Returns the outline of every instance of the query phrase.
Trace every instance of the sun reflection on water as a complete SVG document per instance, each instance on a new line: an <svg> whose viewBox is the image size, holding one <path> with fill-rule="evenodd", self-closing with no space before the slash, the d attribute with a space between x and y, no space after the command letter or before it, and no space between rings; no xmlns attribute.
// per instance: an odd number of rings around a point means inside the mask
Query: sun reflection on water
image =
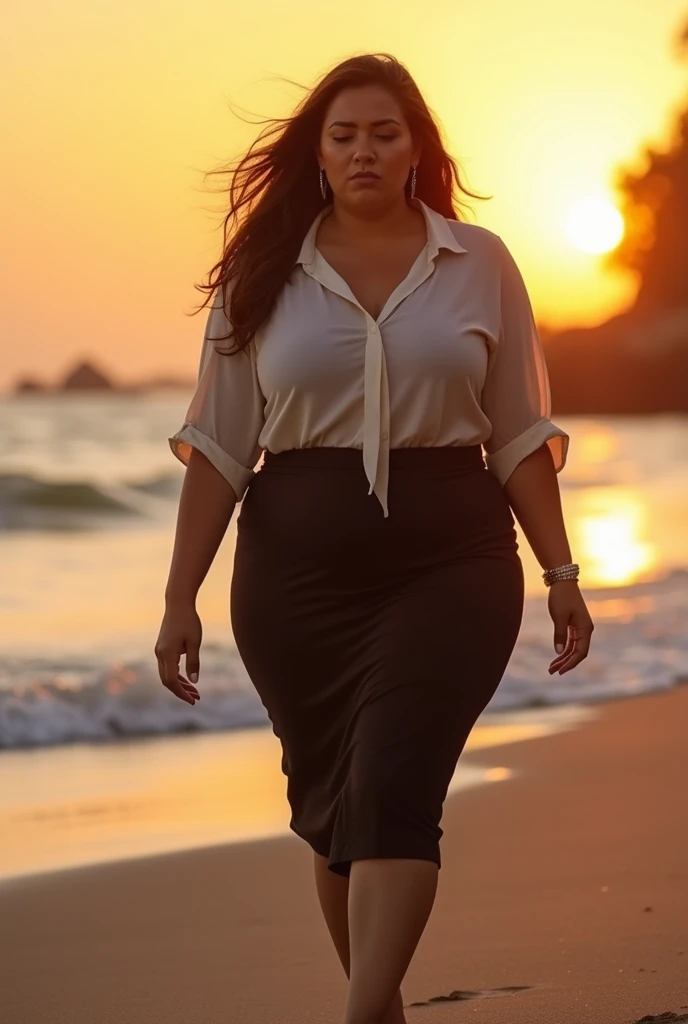
<svg viewBox="0 0 688 1024"><path fill-rule="evenodd" d="M581 495L576 526L578 537L577 546L586 562L586 576L591 584L600 586L629 584L647 576L656 564L656 546L647 539L648 525L648 512L641 493L630 487L617 487L611 488L591 488Z"/></svg>

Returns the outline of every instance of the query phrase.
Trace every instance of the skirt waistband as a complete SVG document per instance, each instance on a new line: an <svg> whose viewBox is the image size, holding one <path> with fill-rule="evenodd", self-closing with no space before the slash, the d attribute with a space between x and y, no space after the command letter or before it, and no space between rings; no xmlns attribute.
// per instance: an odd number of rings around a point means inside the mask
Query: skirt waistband
<svg viewBox="0 0 688 1024"><path fill-rule="evenodd" d="M412 447L392 448L389 453L390 468L427 470L438 469L469 469L486 468L481 446L477 445ZM362 471L362 448L322 446L316 447L288 449L277 453L264 451L263 468L320 468Z"/></svg>

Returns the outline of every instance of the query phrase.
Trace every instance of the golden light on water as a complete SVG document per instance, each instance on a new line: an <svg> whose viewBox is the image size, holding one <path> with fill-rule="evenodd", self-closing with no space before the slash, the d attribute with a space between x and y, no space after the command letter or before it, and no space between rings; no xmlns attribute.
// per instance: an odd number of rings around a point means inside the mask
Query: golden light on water
<svg viewBox="0 0 688 1024"><path fill-rule="evenodd" d="M587 567L587 575L591 583L598 585L618 585L634 582L653 565L656 557L655 546L647 540L647 514L641 494L629 488L592 488L583 500L579 513L578 532Z"/></svg>
<svg viewBox="0 0 688 1024"><path fill-rule="evenodd" d="M604 465L617 456L619 449L619 443L618 436L610 429L597 424L594 429L581 433L577 440L578 454L581 462L588 470L591 465Z"/></svg>
<svg viewBox="0 0 688 1024"><path fill-rule="evenodd" d="M656 599L651 596L635 596L619 598L607 597L600 599L592 597L587 601L588 608L594 620L599 621L604 620L627 624L632 622L642 615L649 615L656 609Z"/></svg>
<svg viewBox="0 0 688 1024"><path fill-rule="evenodd" d="M578 201L571 209L566 220L567 235L576 248L586 253L597 254L608 252L618 245L624 235L624 222L620 213L610 200L598 197L587 197Z"/></svg>

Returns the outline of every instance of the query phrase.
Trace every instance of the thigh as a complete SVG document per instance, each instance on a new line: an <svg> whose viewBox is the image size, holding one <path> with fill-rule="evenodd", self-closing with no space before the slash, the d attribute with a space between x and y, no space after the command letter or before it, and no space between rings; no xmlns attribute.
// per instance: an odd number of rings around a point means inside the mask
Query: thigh
<svg viewBox="0 0 688 1024"><path fill-rule="evenodd" d="M412 581L396 597L389 611L389 620L384 637L384 658L391 674L400 674L414 680L422 692L435 693L441 707L442 701L456 702L457 710L468 705L482 708L488 703L500 681L513 651L522 622L524 603L524 577L520 557L514 552L510 554L480 555L448 563Z"/></svg>
<svg viewBox="0 0 688 1024"><path fill-rule="evenodd" d="M515 553L510 556L470 558L417 577L396 595L378 624L376 670L367 682L359 707L352 771L364 787L372 777L385 787L387 774L394 775L397 789L402 777L411 791L416 787L442 801L471 729L499 686L517 640L523 614L524 582L521 561Z"/></svg>

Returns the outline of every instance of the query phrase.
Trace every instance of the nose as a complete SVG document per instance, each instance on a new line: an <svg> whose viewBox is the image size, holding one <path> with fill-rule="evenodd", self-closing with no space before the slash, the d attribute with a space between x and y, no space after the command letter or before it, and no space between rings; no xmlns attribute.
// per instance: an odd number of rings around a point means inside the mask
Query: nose
<svg viewBox="0 0 688 1024"><path fill-rule="evenodd" d="M362 156L355 155L354 160L354 164L355 168L354 173L361 171L370 171L374 170L374 157Z"/></svg>
<svg viewBox="0 0 688 1024"><path fill-rule="evenodd" d="M354 155L354 162L366 166L375 161L375 154L371 146L367 140L363 138L356 149Z"/></svg>

